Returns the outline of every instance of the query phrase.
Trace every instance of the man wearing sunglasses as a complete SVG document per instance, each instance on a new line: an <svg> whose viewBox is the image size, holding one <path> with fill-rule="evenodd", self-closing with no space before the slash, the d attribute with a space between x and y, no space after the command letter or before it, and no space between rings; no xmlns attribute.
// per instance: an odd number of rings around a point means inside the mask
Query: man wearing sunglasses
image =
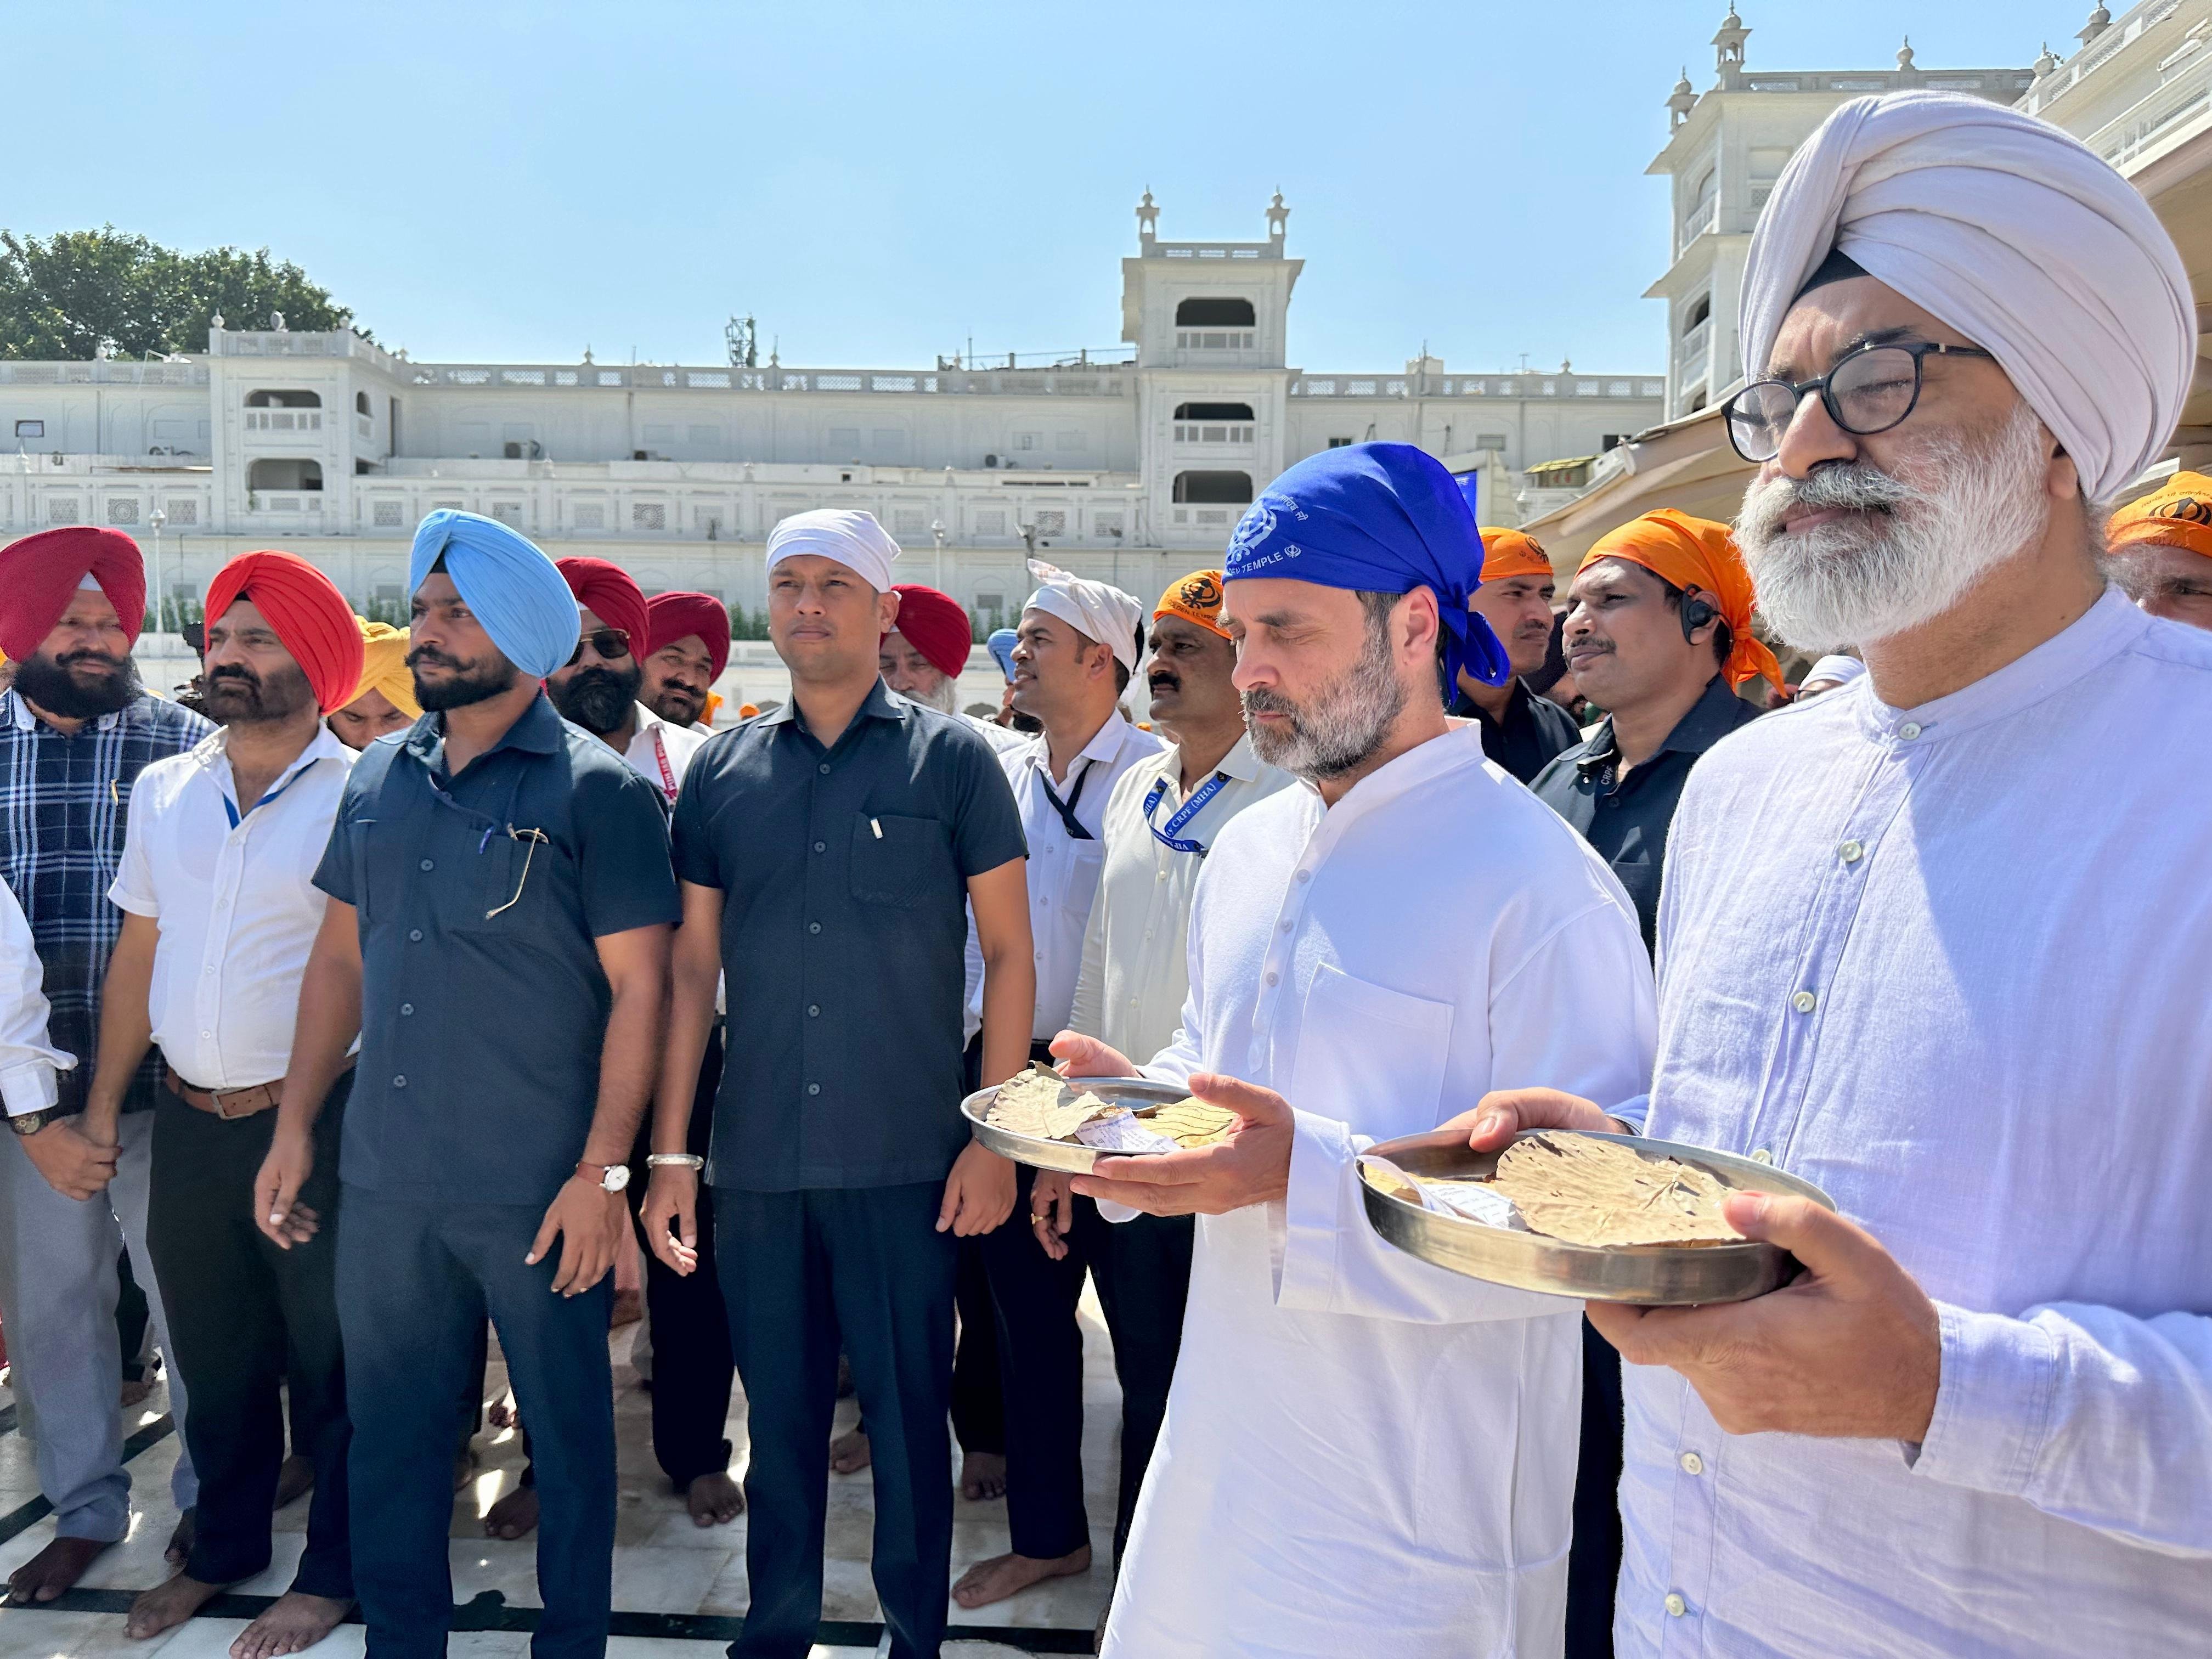
<svg viewBox="0 0 2212 1659"><path fill-rule="evenodd" d="M2192 384L2197 324L2184 264L2144 198L2079 141L2033 118L1971 97L1918 93L1850 101L1805 143L1779 181L1750 246L1741 335L1754 380L1727 408L1731 437L1758 465L1737 528L1768 624L1801 649L1862 648L1864 676L1742 728L1700 763L1674 816L1660 915L1659 1052L1650 1097L1610 1106L1661 1137L1735 1152L1817 1182L1838 1205L1743 1193L1723 1206L1737 1231L1789 1249L1803 1271L1784 1288L1745 1303L1694 1309L1589 1308L1626 1364L1626 1551L1613 1632L1620 1652L2069 1656L2201 1650L2212 1620L2212 1032L2203 992L2212 970L2212 846L2202 769L2173 740L2212 721L2212 639L2136 609L2101 572L2103 504L2161 456ZM1493 1147L1516 1126L1602 1127L1596 1105L1537 1090L1490 1097L1469 1121L1474 1145Z"/></svg>
<svg viewBox="0 0 2212 1659"><path fill-rule="evenodd" d="M555 561L579 606L580 635L574 656L547 678L547 692L562 717L591 732L624 757L672 809L689 761L705 741L703 734L663 717L638 700L645 673L638 654L651 637L648 603L630 574L608 561L582 556Z"/></svg>

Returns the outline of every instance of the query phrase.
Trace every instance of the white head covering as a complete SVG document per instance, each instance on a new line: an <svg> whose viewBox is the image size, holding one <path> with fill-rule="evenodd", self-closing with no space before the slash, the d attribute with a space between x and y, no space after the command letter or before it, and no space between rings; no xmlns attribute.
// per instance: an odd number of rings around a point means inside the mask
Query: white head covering
<svg viewBox="0 0 2212 1659"><path fill-rule="evenodd" d="M1915 92L1857 98L1838 107L1790 160L1758 223L1749 251L1741 316L1744 362L1753 376L1764 371L1786 312L1832 248L1990 352L2074 461L2091 501L2107 499L2158 458L2174 427L2195 371L2197 327L2189 279L2171 239L2142 195L2087 147L2056 125L1967 94Z"/></svg>
<svg viewBox="0 0 2212 1659"><path fill-rule="evenodd" d="M1821 680L1833 681L1838 685L1846 684L1867 672L1864 663L1858 659L1839 654L1823 656L1814 663L1800 684L1808 685Z"/></svg>
<svg viewBox="0 0 2212 1659"><path fill-rule="evenodd" d="M891 562L900 557L901 548L870 512L845 509L817 509L785 518L775 526L766 544L766 565L770 572L783 560L799 556L822 556L850 568L880 594L893 586Z"/></svg>
<svg viewBox="0 0 2212 1659"><path fill-rule="evenodd" d="M1060 619L1092 641L1107 644L1116 659L1133 673L1139 652L1136 632L1145 611L1135 597L1108 584L1075 576L1044 561L1032 558L1027 562L1030 573L1041 585L1026 602L1025 608L1042 611Z"/></svg>

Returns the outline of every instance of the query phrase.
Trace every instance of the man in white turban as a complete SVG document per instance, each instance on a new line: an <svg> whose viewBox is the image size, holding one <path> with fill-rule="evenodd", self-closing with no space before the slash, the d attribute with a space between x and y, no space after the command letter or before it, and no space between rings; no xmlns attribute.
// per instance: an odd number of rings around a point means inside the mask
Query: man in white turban
<svg viewBox="0 0 2212 1659"><path fill-rule="evenodd" d="M2138 611L2100 573L2101 501L2160 454L2191 380L2193 304L2174 246L2142 199L2102 161L2057 129L1975 99L1907 94L1840 108L1785 170L1753 242L1743 331L1753 381L1728 406L1732 440L1759 466L1737 526L1768 622L1799 648L1860 647L1864 682L1754 721L1701 762L1675 816L1659 917L1660 1036L1652 1095L1607 1106L1663 1138L1733 1150L1818 1182L1839 1206L1747 1194L1727 1202L1732 1224L1790 1250L1804 1272L1784 1290L1736 1305L1643 1310L1594 1303L1589 1316L1629 1362L1617 1650L1771 1656L2135 1655L2202 1651L2212 1621L2212 1039L2203 990L2212 975L2212 836L2200 768L2176 757L2171 734L2212 723L2212 637ZM1488 1097L1469 1125L1479 1146L1538 1122L1602 1128L1599 1106L1538 1090Z"/></svg>

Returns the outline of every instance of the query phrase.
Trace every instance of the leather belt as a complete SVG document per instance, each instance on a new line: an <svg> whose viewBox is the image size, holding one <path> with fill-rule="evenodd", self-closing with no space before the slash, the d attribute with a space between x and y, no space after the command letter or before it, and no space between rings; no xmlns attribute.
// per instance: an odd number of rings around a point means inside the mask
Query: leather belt
<svg viewBox="0 0 2212 1659"><path fill-rule="evenodd" d="M282 1094L282 1080L234 1091L211 1091L200 1090L183 1082L173 1071L164 1069L164 1080L171 1092L193 1109L230 1121L251 1116L279 1105ZM343 1070L350 1070L355 1061L350 1058Z"/></svg>

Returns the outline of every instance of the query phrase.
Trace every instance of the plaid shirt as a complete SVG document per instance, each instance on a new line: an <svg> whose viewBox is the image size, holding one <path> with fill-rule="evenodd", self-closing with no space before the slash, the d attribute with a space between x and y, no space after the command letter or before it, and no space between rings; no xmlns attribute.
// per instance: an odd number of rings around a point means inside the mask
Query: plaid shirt
<svg viewBox="0 0 2212 1659"><path fill-rule="evenodd" d="M209 721L177 704L149 695L65 736L36 718L13 690L0 696L0 873L26 912L42 964L45 992L52 1005L50 1042L79 1058L76 1069L60 1075L60 1111L74 1114L84 1107L97 1052L100 993L123 914L107 897L124 848L131 789L140 772L153 762L186 750L216 728ZM126 1111L151 1107L158 1064L150 1052L125 1099Z"/></svg>

